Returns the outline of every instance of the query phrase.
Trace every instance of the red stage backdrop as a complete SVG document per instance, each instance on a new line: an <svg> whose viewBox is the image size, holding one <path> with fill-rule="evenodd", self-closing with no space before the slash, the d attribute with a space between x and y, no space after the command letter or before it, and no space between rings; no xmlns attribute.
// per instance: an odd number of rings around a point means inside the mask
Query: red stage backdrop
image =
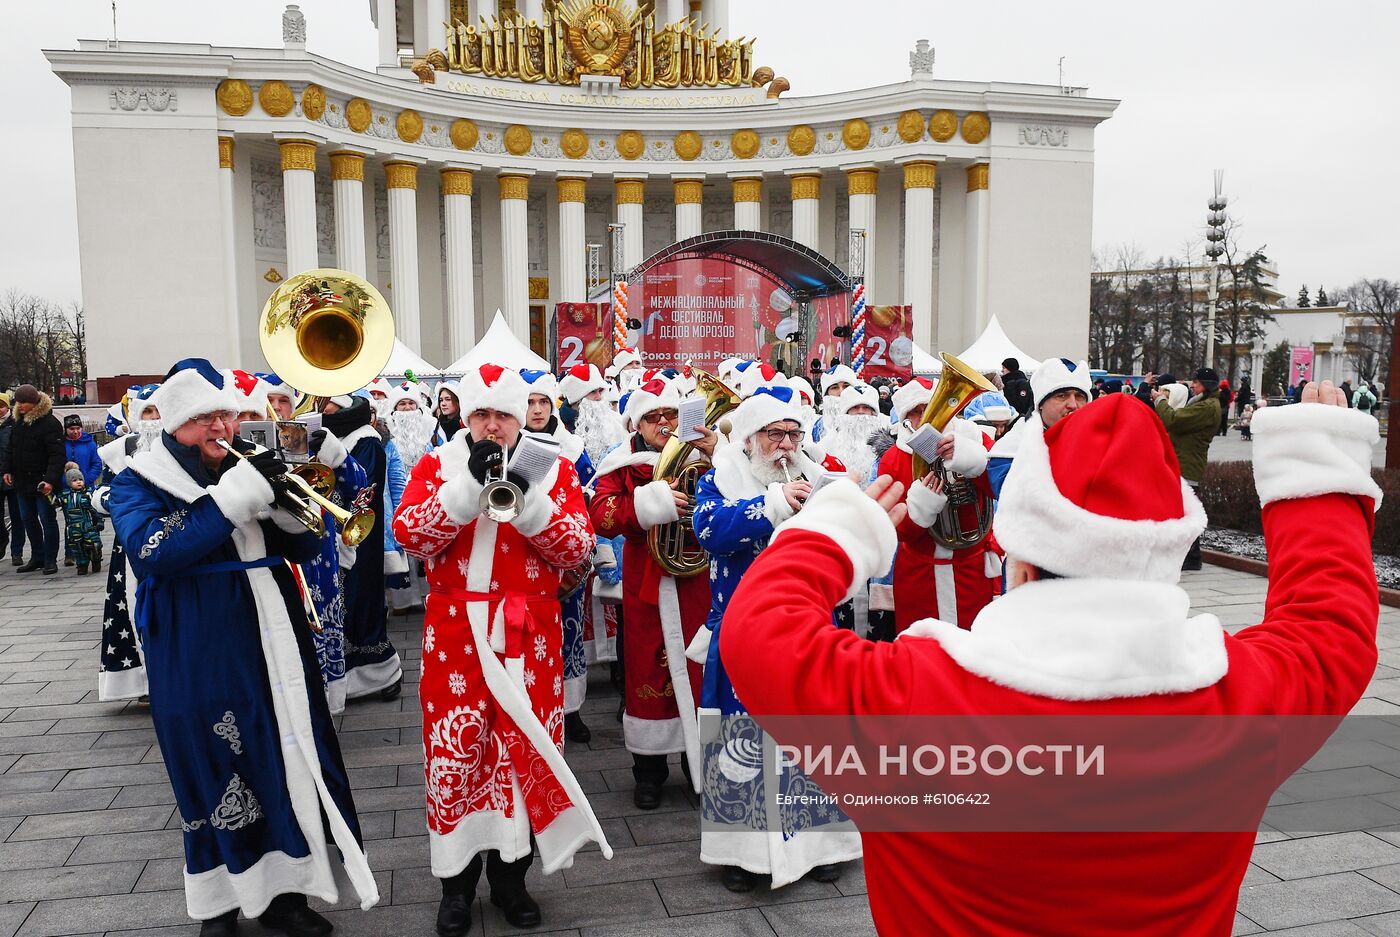
<svg viewBox="0 0 1400 937"><path fill-rule="evenodd" d="M556 372L569 369L579 364L590 363L597 365L600 371L606 369L612 360L611 323L611 305L607 303L558 303L556 307L556 340L554 364Z"/></svg>
<svg viewBox="0 0 1400 937"><path fill-rule="evenodd" d="M868 310L866 328L866 363L864 379L868 381L878 377L890 378L901 384L911 379L913 354L911 306L873 306Z"/></svg>

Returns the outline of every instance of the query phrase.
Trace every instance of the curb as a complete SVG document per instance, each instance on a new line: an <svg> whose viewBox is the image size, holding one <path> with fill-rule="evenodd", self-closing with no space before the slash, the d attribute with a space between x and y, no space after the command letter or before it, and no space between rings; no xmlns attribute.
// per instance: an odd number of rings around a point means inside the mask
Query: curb
<svg viewBox="0 0 1400 937"><path fill-rule="evenodd" d="M1268 563L1254 559L1218 551L1202 548L1201 555L1203 562L1268 578ZM1379 601L1384 606L1400 608L1400 590L1386 587L1379 587Z"/></svg>

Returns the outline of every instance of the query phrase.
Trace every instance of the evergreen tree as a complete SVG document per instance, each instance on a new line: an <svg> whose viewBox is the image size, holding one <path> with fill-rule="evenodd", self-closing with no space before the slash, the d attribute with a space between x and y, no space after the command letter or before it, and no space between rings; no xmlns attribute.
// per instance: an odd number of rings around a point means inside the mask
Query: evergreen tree
<svg viewBox="0 0 1400 937"><path fill-rule="evenodd" d="M1266 397L1277 396L1287 392L1291 351L1289 344L1285 340L1268 351L1264 357L1262 380L1264 386L1254 389L1255 395Z"/></svg>
<svg viewBox="0 0 1400 937"><path fill-rule="evenodd" d="M1297 304L1298 308L1309 308L1311 304L1306 284L1303 284L1297 299Z"/></svg>
<svg viewBox="0 0 1400 937"><path fill-rule="evenodd" d="M1317 293L1316 306L1321 307L1331 306L1331 302L1328 298L1324 288L1319 286Z"/></svg>

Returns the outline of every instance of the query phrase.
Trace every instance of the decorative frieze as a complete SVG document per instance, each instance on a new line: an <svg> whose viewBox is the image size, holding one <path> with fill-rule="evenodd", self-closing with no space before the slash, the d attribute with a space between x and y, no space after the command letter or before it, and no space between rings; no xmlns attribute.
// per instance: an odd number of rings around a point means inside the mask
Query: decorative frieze
<svg viewBox="0 0 1400 937"><path fill-rule="evenodd" d="M111 110L135 111L178 112L178 90L174 88L119 86L109 90L109 105Z"/></svg>

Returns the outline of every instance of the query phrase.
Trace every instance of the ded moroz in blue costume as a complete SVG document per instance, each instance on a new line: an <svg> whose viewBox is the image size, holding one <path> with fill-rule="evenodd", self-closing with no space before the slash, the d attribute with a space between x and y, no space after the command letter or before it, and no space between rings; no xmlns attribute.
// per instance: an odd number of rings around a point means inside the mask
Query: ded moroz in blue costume
<svg viewBox="0 0 1400 937"><path fill-rule="evenodd" d="M112 486L109 502L118 536L139 579L136 622L145 648L152 717L184 830L185 885L188 913L199 921L228 917L239 910L286 931L292 918L314 918L301 895L335 902L347 877L362 909L378 902L377 888L366 859L345 769L323 693L318 665L297 588L286 565L313 560L320 543L284 510L269 507L274 491L252 462L210 456L217 422L188 446L195 417L238 409L237 397L223 376L202 359L185 359L172 368L158 398L165 431L149 451L134 454Z"/></svg>

